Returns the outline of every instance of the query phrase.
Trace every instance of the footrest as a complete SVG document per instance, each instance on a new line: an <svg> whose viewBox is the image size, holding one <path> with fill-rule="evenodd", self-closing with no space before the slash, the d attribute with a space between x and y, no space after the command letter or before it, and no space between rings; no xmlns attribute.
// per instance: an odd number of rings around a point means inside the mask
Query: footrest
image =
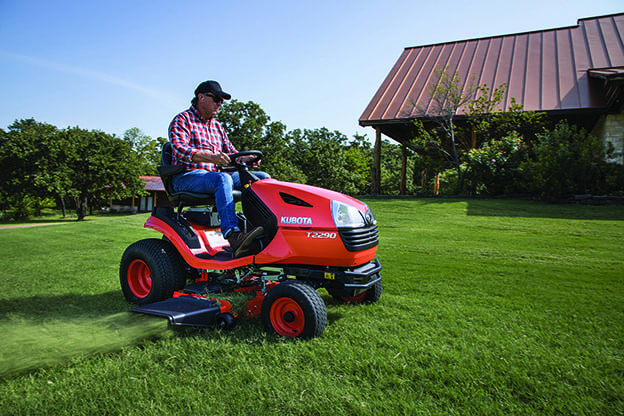
<svg viewBox="0 0 624 416"><path fill-rule="evenodd" d="M165 317L167 317L171 325L184 326L211 327L215 325L217 317L220 315L220 308L215 300L205 299L199 299L192 296L181 296L176 298L171 298L163 301L141 306L130 310L135 312Z"/></svg>

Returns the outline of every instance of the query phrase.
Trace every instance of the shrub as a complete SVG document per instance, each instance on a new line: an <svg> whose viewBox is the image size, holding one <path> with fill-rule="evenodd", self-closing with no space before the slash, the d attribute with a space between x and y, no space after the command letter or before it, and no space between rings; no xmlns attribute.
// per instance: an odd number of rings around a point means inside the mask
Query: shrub
<svg viewBox="0 0 624 416"><path fill-rule="evenodd" d="M442 195L456 195L458 192L457 185L458 187L458 173L455 168L451 168L445 170L440 173L439 181L440 185L439 193Z"/></svg>
<svg viewBox="0 0 624 416"><path fill-rule="evenodd" d="M472 150L466 157L465 181L464 186L469 193L475 195L500 195L518 192L520 179L519 171L522 164L527 158L527 149L518 133L514 132L506 137L485 143L478 149Z"/></svg>
<svg viewBox="0 0 624 416"><path fill-rule="evenodd" d="M621 180L621 175L618 170L605 160L605 150L602 142L582 129L563 121L557 125L553 131L539 135L535 149L535 161L527 163L523 170L531 176L527 182L534 192L540 194L544 199L554 201L571 194L604 194L616 191L618 187L618 176Z"/></svg>

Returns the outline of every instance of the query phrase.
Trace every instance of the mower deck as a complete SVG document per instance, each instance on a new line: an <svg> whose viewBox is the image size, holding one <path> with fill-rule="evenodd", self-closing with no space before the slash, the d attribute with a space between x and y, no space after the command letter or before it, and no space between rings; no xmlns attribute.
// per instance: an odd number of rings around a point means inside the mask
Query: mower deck
<svg viewBox="0 0 624 416"><path fill-rule="evenodd" d="M164 317L168 318L171 325L180 326L209 327L213 327L217 322L217 317L221 314L221 309L216 300L198 298L191 296L181 296L176 298L171 298L161 301L131 309L131 311L136 312Z"/></svg>

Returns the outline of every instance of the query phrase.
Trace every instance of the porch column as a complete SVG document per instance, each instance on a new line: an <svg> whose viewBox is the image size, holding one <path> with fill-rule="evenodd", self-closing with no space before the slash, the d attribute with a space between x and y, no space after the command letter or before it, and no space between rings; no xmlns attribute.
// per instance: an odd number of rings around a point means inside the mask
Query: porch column
<svg viewBox="0 0 624 416"><path fill-rule="evenodd" d="M406 147L404 143L401 144L402 156L401 178L400 187L400 195L405 195L406 193L406 175L407 155L407 151Z"/></svg>
<svg viewBox="0 0 624 416"><path fill-rule="evenodd" d="M372 194L377 195L381 194L381 129L378 125L376 128L376 136L375 145L373 151L373 159L372 182Z"/></svg>

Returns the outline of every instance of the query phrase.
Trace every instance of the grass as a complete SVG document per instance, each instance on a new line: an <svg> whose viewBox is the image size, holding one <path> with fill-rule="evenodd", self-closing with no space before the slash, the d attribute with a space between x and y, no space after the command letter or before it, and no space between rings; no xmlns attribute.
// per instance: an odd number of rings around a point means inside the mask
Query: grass
<svg viewBox="0 0 624 416"><path fill-rule="evenodd" d="M321 338L302 342L266 335L259 319L242 320L233 331L173 330L162 319L129 313L118 284L118 264L124 248L135 240L158 235L141 227L146 215L94 219L50 227L0 230L0 334L0 414L137 415L189 414L242 415L290 414L301 415L453 414L624 415L624 272L624 207L553 206L524 200L366 199L378 218L381 238L378 255L383 267L384 293L377 305L339 305L321 289L328 308L328 327Z"/></svg>

